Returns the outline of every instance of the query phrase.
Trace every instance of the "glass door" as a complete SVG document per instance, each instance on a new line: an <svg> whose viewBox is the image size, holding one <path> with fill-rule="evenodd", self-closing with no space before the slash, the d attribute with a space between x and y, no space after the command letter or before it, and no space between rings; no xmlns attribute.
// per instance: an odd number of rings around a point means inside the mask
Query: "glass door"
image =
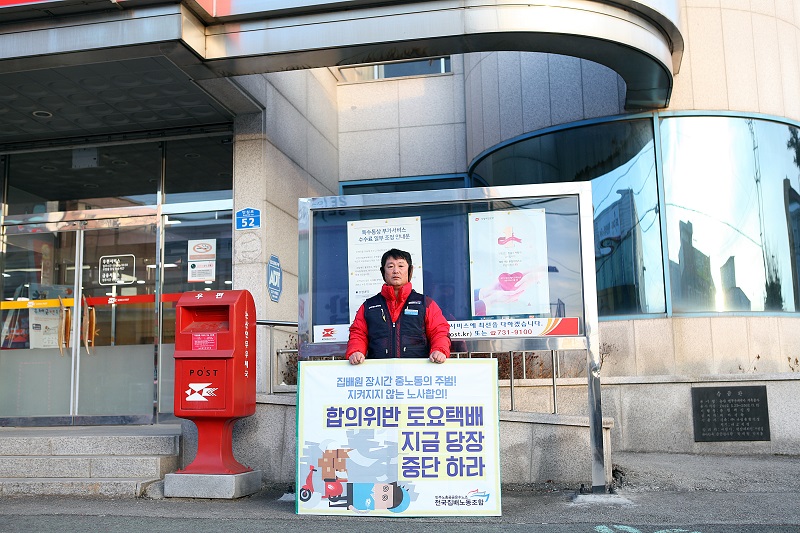
<svg viewBox="0 0 800 533"><path fill-rule="evenodd" d="M155 388L156 298L156 216L101 220L92 220L6 227L3 237L2 292L2 328L0 350L0 418L12 420L17 425L152 423L154 415Z"/></svg>
<svg viewBox="0 0 800 533"><path fill-rule="evenodd" d="M23 421L32 417L38 418L40 423L64 424L70 421L71 410L72 358L63 338L67 311L74 299L76 231L63 232L49 231L44 225L32 225L19 228L5 228L2 245L2 299L0 306L0 417L13 419L9 425L28 425Z"/></svg>

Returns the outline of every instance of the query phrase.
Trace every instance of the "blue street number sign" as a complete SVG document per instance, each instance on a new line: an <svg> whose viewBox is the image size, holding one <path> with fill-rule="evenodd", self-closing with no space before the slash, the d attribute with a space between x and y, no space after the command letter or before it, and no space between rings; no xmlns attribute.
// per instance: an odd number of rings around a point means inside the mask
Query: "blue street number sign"
<svg viewBox="0 0 800 533"><path fill-rule="evenodd" d="M268 289L272 302L278 302L282 291L282 271L278 257L274 255L271 255L269 260L267 272L268 282Z"/></svg>
<svg viewBox="0 0 800 533"><path fill-rule="evenodd" d="M261 227L261 213L259 209L251 208L245 208L235 212L236 230L255 229Z"/></svg>

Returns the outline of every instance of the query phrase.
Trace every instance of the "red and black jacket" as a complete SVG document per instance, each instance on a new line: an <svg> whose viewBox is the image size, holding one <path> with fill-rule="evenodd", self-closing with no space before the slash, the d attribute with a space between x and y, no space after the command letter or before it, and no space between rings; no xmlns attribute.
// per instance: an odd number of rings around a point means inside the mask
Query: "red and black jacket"
<svg viewBox="0 0 800 533"><path fill-rule="evenodd" d="M381 293L368 299L359 309L350 328L350 336L346 352L347 357L356 352L362 352L369 358L379 359L401 357L428 357L431 352L439 351L449 357L450 351L449 325L435 301L412 290L410 283L403 287L395 300L394 287L385 284Z"/></svg>
<svg viewBox="0 0 800 533"><path fill-rule="evenodd" d="M424 358L430 355L430 345L425 334L426 297L412 290L409 295L397 320L393 321L385 298L380 294L367 299L364 303L364 318L367 326L368 336L368 346L367 357L379 359L402 357L413 357Z"/></svg>

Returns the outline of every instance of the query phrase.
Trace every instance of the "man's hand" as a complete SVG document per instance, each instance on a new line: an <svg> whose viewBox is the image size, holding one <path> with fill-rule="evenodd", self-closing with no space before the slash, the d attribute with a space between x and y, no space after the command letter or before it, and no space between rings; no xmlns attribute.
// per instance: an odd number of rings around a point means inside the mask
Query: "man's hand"
<svg viewBox="0 0 800 533"><path fill-rule="evenodd" d="M351 364L353 365L357 365L362 363L365 359L365 355L363 353L356 351L358 352L353 352L348 359Z"/></svg>
<svg viewBox="0 0 800 533"><path fill-rule="evenodd" d="M434 351L430 354L429 358L431 362L437 363L439 364L444 363L447 358L444 353L443 353L439 351Z"/></svg>

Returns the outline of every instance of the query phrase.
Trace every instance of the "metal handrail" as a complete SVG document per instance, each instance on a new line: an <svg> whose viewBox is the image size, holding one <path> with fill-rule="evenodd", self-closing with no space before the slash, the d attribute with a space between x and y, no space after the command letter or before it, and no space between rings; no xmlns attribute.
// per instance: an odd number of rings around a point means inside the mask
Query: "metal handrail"
<svg viewBox="0 0 800 533"><path fill-rule="evenodd" d="M528 351L522 351L516 352L512 351L510 352L490 352L488 353L491 358L499 358L499 354L508 354L510 359L509 368L510 407L510 411L515 411L515 394L514 383L515 379L514 365L515 353L522 353L522 375L524 380L527 373L526 366L526 359L525 355ZM551 349L552 368L552 384L553 406L553 414L558 414L557 380L560 376L559 359L558 354L559 350ZM455 354L456 358L461 358L462 353L468 358L472 358L472 352L460 352ZM485 352L476 352L479 353L487 353Z"/></svg>
<svg viewBox="0 0 800 533"><path fill-rule="evenodd" d="M474 354L488 355L489 357L498 359L503 355L508 355L510 360L509 369L510 411L516 411L515 398L515 375L514 356L517 352L522 354L522 375L524 380L526 373L526 361L525 354L530 351L513 351L511 352L452 352L450 356L457 359L464 358L472 358ZM552 375L553 414L558 414L557 379L561 377L560 374L558 350L549 350L551 354L553 368ZM305 357L304 359L315 360L333 360L337 358L344 359L343 356L337 356L329 354L323 355L313 355ZM296 349L289 350L277 350L276 355L284 353L298 353Z"/></svg>
<svg viewBox="0 0 800 533"><path fill-rule="evenodd" d="M256 320L256 325L262 326L260 325L274 327L276 326L289 327L298 327L298 322L287 321L267 320Z"/></svg>
<svg viewBox="0 0 800 533"><path fill-rule="evenodd" d="M257 326L265 326L270 328L269 361L269 369L268 390L270 394L274 393L275 376L278 358L285 354L298 354L299 349L284 349L274 350L274 327L298 328L298 322L271 320L256 320ZM516 352L522 354L522 380L526 374L526 356L527 350L520 351L500 352L455 352L451 354L457 358L463 357L472 358L473 353L487 354L492 358L497 358L504 353L510 357L509 373L510 401L510 410L515 412L515 379L514 356ZM552 381L553 413L558 414L557 380L560 376L559 359L558 353L560 350L551 349L552 369ZM310 356L309 359L334 359L336 356L326 355L324 356Z"/></svg>

